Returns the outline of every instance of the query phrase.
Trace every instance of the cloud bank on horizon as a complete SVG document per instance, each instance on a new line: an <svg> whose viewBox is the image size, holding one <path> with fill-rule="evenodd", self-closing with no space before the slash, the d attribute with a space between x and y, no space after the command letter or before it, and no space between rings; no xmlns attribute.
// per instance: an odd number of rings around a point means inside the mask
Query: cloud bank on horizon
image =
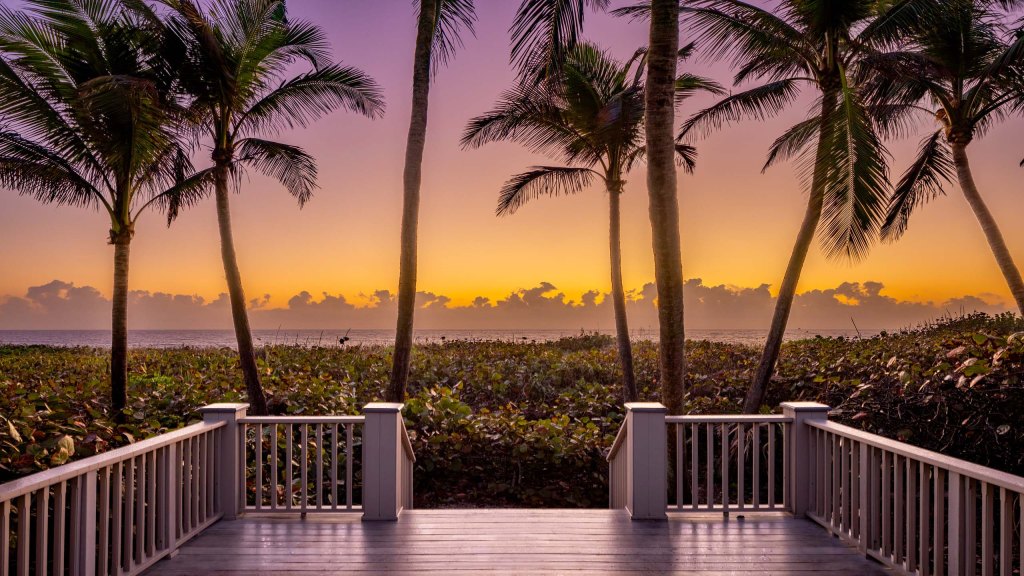
<svg viewBox="0 0 1024 576"><path fill-rule="evenodd" d="M427 292L418 293L417 327L423 329L593 329L612 327L613 314L608 296L594 289L573 301L549 282L543 282L532 288L518 290L497 301L479 296L466 306L453 305L449 296ZM851 320L861 329L893 329L913 326L945 315L975 312L998 313L1010 310L1007 305L988 296L969 295L942 302L907 302L885 295L882 282L846 282L830 289L805 291L797 296L789 325L793 329L831 329L852 327ZM398 311L394 293L384 289L368 294L368 305L356 305L340 294L323 293L319 298L304 290L289 299L285 307L269 307L269 295L250 301L250 320L255 329L392 329ZM97 289L55 279L47 284L29 287L24 296L0 296L0 330L109 329L110 300ZM695 329L758 329L768 327L775 301L766 283L754 288L705 285L700 278L687 280L685 297L687 327ZM129 326L133 329L227 329L232 326L227 294L208 301L201 296L132 290L129 297ZM631 329L657 327L656 290L650 282L638 290L629 291L627 305Z"/></svg>

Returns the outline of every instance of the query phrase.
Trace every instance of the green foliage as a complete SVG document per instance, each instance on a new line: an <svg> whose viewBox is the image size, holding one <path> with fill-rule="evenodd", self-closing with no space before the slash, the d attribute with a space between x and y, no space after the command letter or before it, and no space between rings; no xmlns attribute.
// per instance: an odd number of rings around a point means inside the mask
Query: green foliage
<svg viewBox="0 0 1024 576"><path fill-rule="evenodd" d="M550 343L452 342L419 346L414 351L406 418L417 459L416 479L417 506L604 506L607 498L607 466L603 458L622 420L615 346L606 336L583 335ZM785 344L768 405L787 400L818 400L834 406L837 420L889 437L1024 475L1024 430L1017 417L1024 409L1024 323L1010 315L993 318L977 314L914 330L857 340L820 338ZM105 351L83 348L64 349L28 346L0 348L0 482L171 430L197 419L196 408L211 402L243 400L235 353L228 349L133 350L131 357L129 418L120 426L107 419ZM283 414L358 414L363 403L380 399L390 374L391 348L382 347L337 348L274 346L261 349L259 361L273 412ZM755 347L692 340L688 345L688 413L737 413L758 356ZM635 345L636 375L642 399L657 399L657 345L641 341Z"/></svg>

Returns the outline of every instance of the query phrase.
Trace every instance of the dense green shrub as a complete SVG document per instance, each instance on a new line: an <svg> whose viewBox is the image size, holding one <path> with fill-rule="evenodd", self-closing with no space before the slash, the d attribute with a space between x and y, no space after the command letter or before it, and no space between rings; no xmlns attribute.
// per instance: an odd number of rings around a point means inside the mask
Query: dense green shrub
<svg viewBox="0 0 1024 576"><path fill-rule="evenodd" d="M416 478L417 505L604 506L607 498L607 468L603 457L622 419L614 342L607 338L585 335L550 343L448 342L416 347L406 417L418 459ZM835 419L884 435L1024 475L1024 427L1018 423L1024 407L1024 325L1011 317L969 316L913 331L854 340L820 338L785 344L770 403L792 399L819 400L836 407ZM117 426L106 417L107 355L99 349L0 346L0 482L175 428L196 419L196 408L210 402L242 400L235 354L227 349L133 350L131 356L129 423ZM364 403L380 398L389 374L390 349L383 347L334 348L275 346L261 349L259 361L274 412L293 414L356 414ZM688 343L688 408L695 413L736 413L759 355L756 348L695 340ZM637 382L645 399L657 399L657 345L642 341L635 346Z"/></svg>

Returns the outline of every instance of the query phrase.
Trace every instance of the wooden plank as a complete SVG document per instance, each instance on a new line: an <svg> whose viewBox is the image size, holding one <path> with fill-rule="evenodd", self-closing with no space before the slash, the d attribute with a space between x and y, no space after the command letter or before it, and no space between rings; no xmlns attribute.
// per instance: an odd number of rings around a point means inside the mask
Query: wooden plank
<svg viewBox="0 0 1024 576"><path fill-rule="evenodd" d="M260 510L264 508L263 487L263 424L255 424L254 460L255 506L256 510ZM270 498L273 499L273 494Z"/></svg>
<svg viewBox="0 0 1024 576"><path fill-rule="evenodd" d="M684 504L684 482L683 480L685 472L684 433L682 424L675 424L675 460L676 500L675 508L682 511Z"/></svg>
<svg viewBox="0 0 1024 576"><path fill-rule="evenodd" d="M322 509L323 505L323 479L324 475L323 460L323 423L317 423L316 436L316 448L317 454L316 463L315 502L316 509Z"/></svg>
<svg viewBox="0 0 1024 576"><path fill-rule="evenodd" d="M65 568L66 551L65 547L66 531L66 507L67 485L66 481L62 481L54 486L53 501L53 544L52 573L56 575L63 575Z"/></svg>
<svg viewBox="0 0 1024 576"><path fill-rule="evenodd" d="M706 464L705 468L706 476L705 480L706 488L706 507L709 509L713 507L715 503L714 490L714 476L715 472L713 463L714 443L713 424L705 424L706 428L705 432L706 436L705 440L706 446Z"/></svg>
<svg viewBox="0 0 1024 576"><path fill-rule="evenodd" d="M752 505L755 510L760 508L760 490L761 486L760 469L760 442L761 428L759 423L756 422L752 424L752 478L753 500Z"/></svg>
<svg viewBox="0 0 1024 576"><path fill-rule="evenodd" d="M293 486L293 428L292 424L288 424L286 428L286 463L285 508L291 510L293 506L293 497L294 493Z"/></svg>
<svg viewBox="0 0 1024 576"><path fill-rule="evenodd" d="M739 421L736 425L737 457L737 497L736 502L738 510L743 510L746 501L745 478L746 442L746 431L743 423Z"/></svg>
<svg viewBox="0 0 1024 576"><path fill-rule="evenodd" d="M278 454L279 448L278 427L275 423L270 426L271 435L270 448L270 468L269 472L270 484L270 504L269 506L272 511L278 509L279 493L279 486Z"/></svg>
<svg viewBox="0 0 1024 576"><path fill-rule="evenodd" d="M10 554L10 547L11 543L10 534L11 527L10 525L11 505L10 501L4 501L0 503L0 576L9 576Z"/></svg>
<svg viewBox="0 0 1024 576"><path fill-rule="evenodd" d="M49 526L49 501L50 491L49 487L44 487L36 493L36 519L35 542L36 551L35 566L35 574L47 573L49 562L49 539L50 535Z"/></svg>
<svg viewBox="0 0 1024 576"><path fill-rule="evenodd" d="M775 454L775 432L777 428L769 424L767 427L768 435L768 476L767 485L768 489L767 500L768 508L773 510L776 506L776 492L775 479L776 475Z"/></svg>
<svg viewBox="0 0 1024 576"><path fill-rule="evenodd" d="M16 567L18 576L29 576L30 572L30 547L31 541L30 537L31 531L30 529L31 521L30 513L31 493L22 495L18 498L17 511L18 525L16 550L17 562Z"/></svg>
<svg viewBox="0 0 1024 576"><path fill-rule="evenodd" d="M346 509L352 510L354 505L353 500L353 479L354 457L354 424L345 424L346 436L346 445L345 449L346 459Z"/></svg>
<svg viewBox="0 0 1024 576"><path fill-rule="evenodd" d="M301 509L304 513L308 506L308 469L309 465L308 450L308 424L300 424L301 428L300 467L300 471L301 485L300 489L301 499Z"/></svg>
<svg viewBox="0 0 1024 576"><path fill-rule="evenodd" d="M881 507L882 527L881 535L882 541L882 555L886 558L892 558L893 551L892 508L893 510L892 482L893 456L890 452L883 450L882 455L882 478L881 482L882 490Z"/></svg>
<svg viewBox="0 0 1024 576"><path fill-rule="evenodd" d="M729 492L730 484L729 474L730 444L729 440L730 434L730 424L726 423L722 423L720 428L721 440L720 464L721 470L722 500L721 504L724 510L728 513L730 498Z"/></svg>
<svg viewBox="0 0 1024 576"><path fill-rule="evenodd" d="M992 485L986 482L981 482L982 497L981 520L981 534L982 548L981 552L982 566L981 576L994 576L994 558L995 554L994 539L994 527L995 523L994 508L994 490Z"/></svg>
<svg viewBox="0 0 1024 576"><path fill-rule="evenodd" d="M933 526L933 576L946 576L944 547L946 543L946 508L945 483L946 475L943 469L935 467L933 473L934 478L933 505L932 509L934 521Z"/></svg>
<svg viewBox="0 0 1024 576"><path fill-rule="evenodd" d="M912 572L917 570L918 566L917 556L918 552L916 543L917 529L917 513L916 506L919 495L917 485L917 466L915 461L908 458L905 461L905 470L907 486L905 499L906 509L905 513L906 529L905 533L906 541L905 553L907 569Z"/></svg>
<svg viewBox="0 0 1024 576"><path fill-rule="evenodd" d="M1014 512L1012 504L1012 493L1005 488L1000 488L999 493L1000 510L999 533L999 542L1000 576L1012 576L1013 570L1013 545L1014 527L1013 516Z"/></svg>
<svg viewBox="0 0 1024 576"><path fill-rule="evenodd" d="M123 473L124 463L118 462L111 467L111 492L113 499L111 514L111 531L110 574L115 575L122 573L121 547L122 543L123 505L124 490Z"/></svg>
<svg viewBox="0 0 1024 576"><path fill-rule="evenodd" d="M133 563L140 564L145 556L145 533L147 521L145 517L146 503L146 491L145 487L146 477L146 460L145 455L141 455L136 458L137 473L136 471L136 501L134 525L135 525L135 539L133 547Z"/></svg>
<svg viewBox="0 0 1024 576"><path fill-rule="evenodd" d="M919 514L917 535L919 546L918 560L920 576L930 576L931 572L930 565L931 505L931 487L930 468L923 462L919 462L919 479L918 492Z"/></svg>
<svg viewBox="0 0 1024 576"><path fill-rule="evenodd" d="M699 453L699 429L697 424L690 425L690 439L691 449L690 453L691 475L691 506L693 510L697 510L699 506Z"/></svg>
<svg viewBox="0 0 1024 576"><path fill-rule="evenodd" d="M332 424L331 433L331 507L335 511L338 507L338 456L339 452L338 447L339 437L338 439L339 429L338 424Z"/></svg>
<svg viewBox="0 0 1024 576"><path fill-rule="evenodd" d="M146 512L146 534L144 550L144 557L152 556L156 551L156 532L158 507L157 486L158 466L157 462L158 458L158 449L147 453L146 496L147 503Z"/></svg>

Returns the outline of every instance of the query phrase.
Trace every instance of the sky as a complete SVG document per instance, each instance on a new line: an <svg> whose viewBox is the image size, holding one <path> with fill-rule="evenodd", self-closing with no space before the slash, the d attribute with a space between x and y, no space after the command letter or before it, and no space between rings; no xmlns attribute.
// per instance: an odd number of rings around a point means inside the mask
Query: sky
<svg viewBox="0 0 1024 576"><path fill-rule="evenodd" d="M290 17L314 20L326 29L337 59L373 75L387 98L387 114L377 121L340 111L303 130L283 132L274 137L303 147L318 159L320 189L303 210L278 184L254 175L232 199L235 240L247 295L253 302L254 325L331 328L341 323L381 329L394 326L389 299L397 286L403 159L409 117L415 13L409 0L295 0L289 3ZM575 197L536 200L508 218L494 216L497 192L506 178L532 165L553 162L509 142L466 151L458 143L468 119L489 109L515 76L508 62L508 31L517 1L477 0L478 24L453 62L438 73L432 89L421 203L419 284L424 322L442 327L545 327L557 318L569 328L611 321L611 312L599 304L610 287L607 250L607 198L598 186ZM804 210L805 196L793 165L781 164L761 174L766 148L787 127L805 117L811 97L776 119L735 125L699 141L696 175L679 174L679 193L684 275L690 280L688 323L694 325L764 328ZM855 264L826 260L816 245L806 265L799 288L809 306L793 315L795 325L848 327L850 317L862 317L861 327L887 328L965 308L1008 309L1009 294L977 223L956 186L948 186L949 194L920 210L900 243L875 246L868 258ZM0 189L0 328L104 328L112 284L112 248L105 243L110 222L99 212L43 205ZM169 229L155 212L142 218L132 246L130 327L230 327L230 315L220 296L225 290L212 198L184 213ZM1022 119L1012 119L969 147L975 175L1017 261L1024 262L1024 228L1014 223L1022 208ZM638 310L634 326L656 325L648 298L654 275L644 171L640 167L628 176L623 201L623 276ZM623 60L646 42L646 24L590 13L584 35ZM919 138L932 128L925 120L919 136L890 143L894 179L906 168ZM697 57L685 67L730 85L728 65ZM561 306L563 317L539 305L504 314L502 306L534 295ZM341 302L357 312L309 317L304 306L323 305L322 311ZM712 101L694 97L678 114L682 118ZM763 299L756 309L741 306L744 294ZM192 306L188 314L166 302Z"/></svg>

